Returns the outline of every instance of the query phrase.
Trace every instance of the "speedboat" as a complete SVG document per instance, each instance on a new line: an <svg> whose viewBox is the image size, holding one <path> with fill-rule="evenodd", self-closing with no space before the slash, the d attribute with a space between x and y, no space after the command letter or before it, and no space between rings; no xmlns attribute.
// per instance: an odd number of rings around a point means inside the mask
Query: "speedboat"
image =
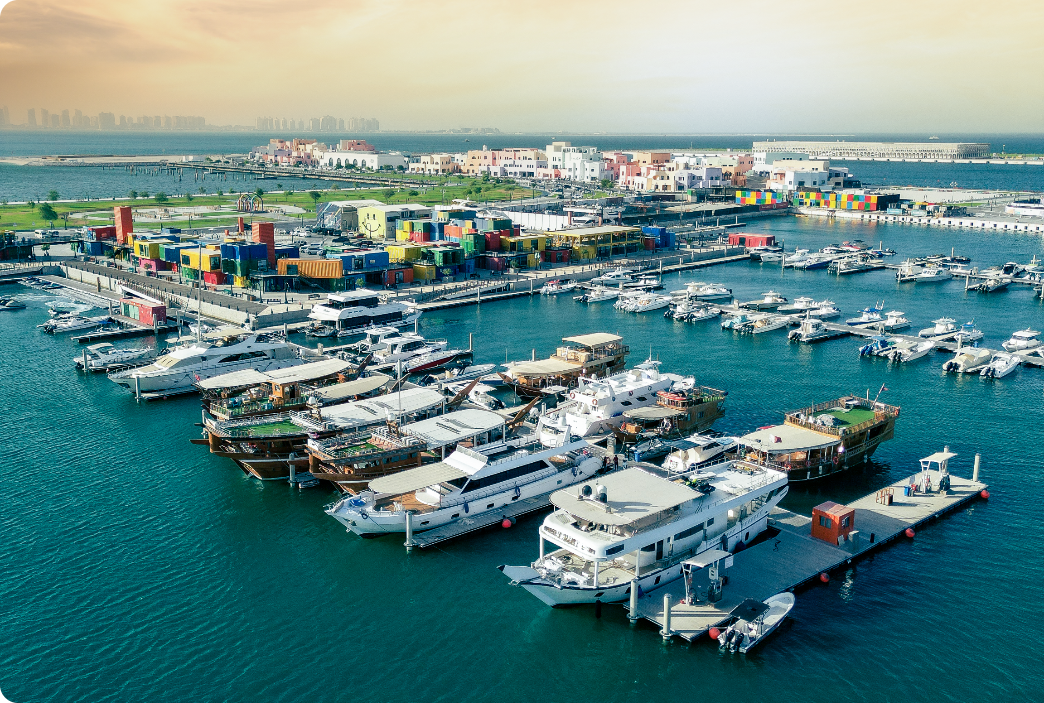
<svg viewBox="0 0 1044 703"><path fill-rule="evenodd" d="M112 318L108 316L89 317L83 317L78 315L76 316L53 318L47 322L40 326L49 334L58 334L90 329L94 329L100 327L113 324Z"/></svg>
<svg viewBox="0 0 1044 703"><path fill-rule="evenodd" d="M588 442L581 440L533 452L511 449L507 456L490 456L460 445L444 461L373 479L366 490L356 495L347 495L327 509L326 513L356 534L367 537L406 532L410 520L410 532L421 532L453 523L471 524L489 514L504 511L506 507L592 478L602 466L602 461L590 451Z"/></svg>
<svg viewBox="0 0 1044 703"><path fill-rule="evenodd" d="M673 302L673 297L669 295L646 294L641 296L635 301L634 305L628 312L641 313L648 312L665 308Z"/></svg>
<svg viewBox="0 0 1044 703"><path fill-rule="evenodd" d="M840 316L841 312L839 308L832 301L824 300L817 303L813 309L809 310L807 314L814 318L825 319L832 319Z"/></svg>
<svg viewBox="0 0 1044 703"><path fill-rule="evenodd" d="M1006 341L1001 345L1005 350L1011 352L1023 351L1037 348L1041 346L1042 342L1039 338L1040 332L1028 328L1016 332Z"/></svg>
<svg viewBox="0 0 1044 703"><path fill-rule="evenodd" d="M860 325L867 325L879 322L883 319L881 314L883 303L878 303L877 306L864 308L859 317L846 320L846 324L853 326Z"/></svg>
<svg viewBox="0 0 1044 703"><path fill-rule="evenodd" d="M826 328L822 321L818 319L810 317L805 317L798 328L788 333L788 340L809 343L828 339L838 334Z"/></svg>
<svg viewBox="0 0 1044 703"><path fill-rule="evenodd" d="M939 266L930 266L925 268L910 279L916 283L930 283L943 282L953 278L953 274L949 269Z"/></svg>
<svg viewBox="0 0 1044 703"><path fill-rule="evenodd" d="M540 290L541 295L555 295L570 292L576 289L578 284L574 281L562 280L550 280Z"/></svg>
<svg viewBox="0 0 1044 703"><path fill-rule="evenodd" d="M883 332L895 332L910 327L911 323L909 319L905 318L904 313L900 311L893 310L887 312L884 321L879 325Z"/></svg>
<svg viewBox="0 0 1044 703"><path fill-rule="evenodd" d="M693 284L690 284L690 292L696 299L706 301L728 299L732 299L732 290L721 284L697 284L695 290L692 289Z"/></svg>
<svg viewBox="0 0 1044 703"><path fill-rule="evenodd" d="M790 324L790 319L784 315L767 315L755 321L741 330L745 333L755 334L759 334L780 329Z"/></svg>
<svg viewBox="0 0 1044 703"><path fill-rule="evenodd" d="M813 298L803 296L797 298L789 305L780 306L776 312L787 314L796 313L803 313L819 306Z"/></svg>
<svg viewBox="0 0 1044 703"><path fill-rule="evenodd" d="M334 327L337 333L355 334L375 325L401 327L410 325L417 321L422 313L412 301L398 302L382 302L382 298L377 292L361 289L339 293L330 293L325 300L314 305L308 317L324 325Z"/></svg>
<svg viewBox="0 0 1044 703"><path fill-rule="evenodd" d="M679 474L653 468L633 467L583 482L580 486L558 490L549 497L556 510L545 518L539 530L540 558L526 566L500 566L503 574L550 607L584 603L623 601L635 586L647 592L681 578L683 564L696 559L710 564L731 556L727 553L751 542L767 528L768 514L788 492L786 473L744 461L730 461ZM544 543L550 543L555 551L545 552Z"/></svg>
<svg viewBox="0 0 1044 703"><path fill-rule="evenodd" d="M661 280L658 276L650 275L646 275L638 278L630 282L624 283L625 288L641 289L647 291L659 290L664 287Z"/></svg>
<svg viewBox="0 0 1044 703"><path fill-rule="evenodd" d="M762 295L761 299L752 300L742 304L742 307L754 310L775 310L781 306L788 302L787 298L774 291L768 291Z"/></svg>
<svg viewBox="0 0 1044 703"><path fill-rule="evenodd" d="M299 365L305 363L284 340L276 336L250 333L222 335L216 332L217 339L210 338L191 342L178 347L162 355L150 364L108 374L109 379L126 388L143 392L159 392L189 390L201 380L236 371L251 369L262 372Z"/></svg>
<svg viewBox="0 0 1044 703"><path fill-rule="evenodd" d="M908 341L904 340L894 345L895 346L884 354L891 362L898 363L909 362L921 358L933 350L937 344L934 341L928 340L918 342Z"/></svg>
<svg viewBox="0 0 1044 703"><path fill-rule="evenodd" d="M942 337L950 336L957 331L954 319L944 317L933 321L935 326L919 330L918 336L922 338L938 339Z"/></svg>
<svg viewBox="0 0 1044 703"><path fill-rule="evenodd" d="M330 338L338 336L338 330L331 325L326 324L314 323L304 330L306 337L321 338Z"/></svg>
<svg viewBox="0 0 1044 703"><path fill-rule="evenodd" d="M803 261L796 265L796 268L800 268L804 270L812 270L828 268L831 263L836 258L835 254L820 252L809 254Z"/></svg>
<svg viewBox="0 0 1044 703"><path fill-rule="evenodd" d="M874 266L859 258L845 258L836 260L829 265L828 270L838 275L847 275L872 270Z"/></svg>
<svg viewBox="0 0 1044 703"><path fill-rule="evenodd" d="M100 343L86 347L82 355L73 359L77 367L82 370L95 371L107 371L115 367L144 360L155 355L155 350L150 348L140 348L120 349L109 343Z"/></svg>
<svg viewBox="0 0 1044 703"><path fill-rule="evenodd" d="M662 464L662 468L671 474L684 474L725 460L728 453L736 451L739 446L737 438L725 436L719 437L700 434L695 434L690 437L672 442L673 450L667 455Z"/></svg>
<svg viewBox="0 0 1044 703"><path fill-rule="evenodd" d="M923 267L915 261L908 259L900 265L896 271L896 278L899 283L911 281L915 280L918 275L923 272Z"/></svg>
<svg viewBox="0 0 1044 703"><path fill-rule="evenodd" d="M659 362L648 360L634 368L596 380L580 379L579 385L568 394L567 400L539 417L536 431L543 446L556 446L568 441L567 437L583 438L611 431L621 425L626 411L657 404L657 392L696 386L693 378L659 372Z"/></svg>
<svg viewBox="0 0 1044 703"><path fill-rule="evenodd" d="M585 293L574 297L574 300L587 303L601 302L616 299L620 294L620 290L600 286L596 286Z"/></svg>
<svg viewBox="0 0 1044 703"><path fill-rule="evenodd" d="M1012 373L1021 362L1021 358L1011 352L996 352L989 364L982 368L979 375L984 378L1002 378Z"/></svg>
<svg viewBox="0 0 1044 703"><path fill-rule="evenodd" d="M796 599L792 592L784 592L772 596L763 602L747 598L733 609L729 615L736 619L723 631L718 634L719 649L723 651L747 653L763 641L777 628L793 609Z"/></svg>
<svg viewBox="0 0 1044 703"><path fill-rule="evenodd" d="M28 306L22 301L14 298L6 298L0 305L0 310L12 311L13 310L24 309Z"/></svg>
<svg viewBox="0 0 1044 703"><path fill-rule="evenodd" d="M732 313L725 317L721 322L721 328L724 329L738 331L751 324L767 316L757 314L742 312L737 313Z"/></svg>
<svg viewBox="0 0 1044 703"><path fill-rule="evenodd" d="M631 282L634 277L635 271L621 267L619 267L604 273L600 276L591 279L592 283L615 284Z"/></svg>
<svg viewBox="0 0 1044 703"><path fill-rule="evenodd" d="M862 345L859 349L859 356L885 356L895 348L900 340L880 335L876 335L870 338L870 341Z"/></svg>
<svg viewBox="0 0 1044 703"><path fill-rule="evenodd" d="M783 261L784 267L800 267L800 265L810 257L810 253L808 249L797 249L791 254L784 256Z"/></svg>
<svg viewBox="0 0 1044 703"><path fill-rule="evenodd" d="M972 373L977 372L990 363L992 359L992 355L989 350L974 348L964 348L957 351L954 357L943 365L943 370L947 372L956 373Z"/></svg>
<svg viewBox="0 0 1044 703"><path fill-rule="evenodd" d="M968 345L981 340L984 336L983 332L975 328L974 321L970 321L963 324L953 337L954 341L956 341L962 346Z"/></svg>

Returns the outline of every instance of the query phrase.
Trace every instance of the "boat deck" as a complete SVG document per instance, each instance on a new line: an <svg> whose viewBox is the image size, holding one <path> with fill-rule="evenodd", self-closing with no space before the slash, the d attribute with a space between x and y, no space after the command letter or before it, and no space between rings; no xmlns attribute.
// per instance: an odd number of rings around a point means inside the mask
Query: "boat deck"
<svg viewBox="0 0 1044 703"><path fill-rule="evenodd" d="M506 518L514 519L522 515L549 508L551 491L544 494L521 500L501 509L479 514L473 517L464 517L444 526L421 532L415 533L412 539L412 546L424 548L479 530L499 524Z"/></svg>
<svg viewBox="0 0 1044 703"><path fill-rule="evenodd" d="M682 602L685 594L683 581L679 579L640 597L637 603L637 616L656 624L662 631L664 623L664 596L669 595L672 606L670 612L670 634L691 641L703 635L711 628L726 622L732 609L748 597L761 601L774 594L795 589L838 567L864 555L901 536L907 528L913 528L977 499L986 484L950 474L952 488L944 495L937 492L904 496L903 489L917 479L909 477L892 485L894 500L890 506L877 502L877 491L846 505L855 509L855 537L839 547L811 537L811 518L777 508L770 517L770 525L779 530L778 534L736 554L733 565L723 572L727 577L720 602L712 603L702 600L690 606ZM932 470L932 485L938 485L939 472Z"/></svg>

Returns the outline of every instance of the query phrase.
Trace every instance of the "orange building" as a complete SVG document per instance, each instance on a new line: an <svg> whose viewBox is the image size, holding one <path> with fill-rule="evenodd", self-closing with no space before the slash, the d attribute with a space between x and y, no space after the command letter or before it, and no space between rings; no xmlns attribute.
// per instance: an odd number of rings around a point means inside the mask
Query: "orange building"
<svg viewBox="0 0 1044 703"><path fill-rule="evenodd" d="M117 243L123 245L127 243L128 235L133 234L133 224L131 206L115 206L114 211Z"/></svg>
<svg viewBox="0 0 1044 703"><path fill-rule="evenodd" d="M812 537L819 539L836 546L842 542L847 540L854 527L855 509L829 501L813 508L812 515L811 531Z"/></svg>

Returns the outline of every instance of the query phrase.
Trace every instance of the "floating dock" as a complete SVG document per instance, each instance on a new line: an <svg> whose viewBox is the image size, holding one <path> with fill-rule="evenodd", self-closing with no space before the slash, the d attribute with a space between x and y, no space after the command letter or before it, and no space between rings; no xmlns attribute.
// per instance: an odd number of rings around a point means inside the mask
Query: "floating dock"
<svg viewBox="0 0 1044 703"><path fill-rule="evenodd" d="M162 325L150 326L137 325L130 322L129 318L117 317L113 317L124 326L119 329L114 330L92 331L82 335L71 337L74 341L83 344L146 336L159 335L178 331L178 325L173 322L167 322Z"/></svg>
<svg viewBox="0 0 1044 703"><path fill-rule="evenodd" d="M769 523L778 533L733 556L733 565L723 571L728 580L722 588L720 600L712 603L702 599L691 605L686 604L683 579L679 579L638 598L633 619L641 618L658 625L665 640L675 635L690 641L706 634L710 629L728 621L732 610L747 598L762 601L776 593L791 591L859 558L896 539L908 539L906 532L980 498L988 486L974 478L970 480L949 474L951 483L948 491L905 495L907 487L919 482L923 472L919 471L914 475L848 504L855 512L853 537L837 546L811 536L811 518L777 508L770 516ZM930 470L932 486L939 486L940 471ZM665 618L665 599L671 603L669 618ZM882 498L885 494L891 497L890 503Z"/></svg>

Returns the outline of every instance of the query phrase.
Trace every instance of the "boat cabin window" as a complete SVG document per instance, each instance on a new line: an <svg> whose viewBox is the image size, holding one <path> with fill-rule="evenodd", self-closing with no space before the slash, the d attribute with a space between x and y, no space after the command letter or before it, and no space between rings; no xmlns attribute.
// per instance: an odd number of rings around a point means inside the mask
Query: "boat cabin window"
<svg viewBox="0 0 1044 703"><path fill-rule="evenodd" d="M615 554L622 552L624 548L624 544L620 544L613 547L607 548L605 552L607 556Z"/></svg>
<svg viewBox="0 0 1044 703"><path fill-rule="evenodd" d="M515 468L506 470L492 475L477 479L471 479L461 492L465 493L485 487L491 486L530 474L549 468L544 460L538 460Z"/></svg>
<svg viewBox="0 0 1044 703"><path fill-rule="evenodd" d="M700 523L695 526L682 531L674 536L674 540L680 540L702 532L704 528L704 523Z"/></svg>
<svg viewBox="0 0 1044 703"><path fill-rule="evenodd" d="M259 351L252 352L248 352L240 354L234 354L220 359L219 363L226 363L246 360L254 358L264 357L266 353Z"/></svg>
<svg viewBox="0 0 1044 703"><path fill-rule="evenodd" d="M655 544L651 544L641 548L640 552L652 552L655 550L656 546Z"/></svg>
<svg viewBox="0 0 1044 703"><path fill-rule="evenodd" d="M643 396L638 396L637 399L638 401L643 402L647 401L647 397Z"/></svg>
<svg viewBox="0 0 1044 703"><path fill-rule="evenodd" d="M711 517L706 521L706 525L708 528L715 523L715 518Z"/></svg>
<svg viewBox="0 0 1044 703"><path fill-rule="evenodd" d="M626 401L622 401L621 405L626 406L630 406L632 405L631 401L630 401L624 400Z"/></svg>

